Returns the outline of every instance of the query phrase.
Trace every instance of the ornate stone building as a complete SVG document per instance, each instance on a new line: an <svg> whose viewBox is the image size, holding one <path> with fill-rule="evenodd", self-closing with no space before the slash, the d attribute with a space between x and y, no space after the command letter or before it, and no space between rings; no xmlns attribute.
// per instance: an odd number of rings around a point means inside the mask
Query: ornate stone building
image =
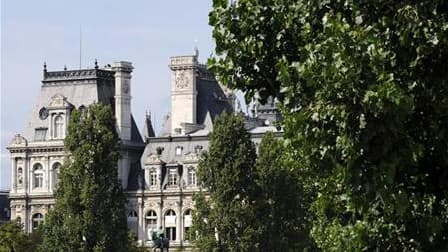
<svg viewBox="0 0 448 252"><path fill-rule="evenodd" d="M82 109L95 102L110 104L114 108L117 121L117 128L122 144L121 150L122 158L119 162L119 175L128 200L128 226L137 236L140 244L151 245L151 231L163 227L172 247L187 248L191 247L192 234L190 230L194 208L192 197L194 193L199 190L196 169L201 152L207 149L209 142L208 137L213 128L213 119L224 111L231 113L235 112L235 97L233 93L220 85L204 65L199 64L197 52L195 55L171 57L169 66L171 70L171 113L166 116L161 133L156 137L149 116L147 116L141 137L131 114L130 97L132 64L127 62L119 62L101 69L95 63L95 69L48 72L45 67L40 96L24 133L16 135L9 146L12 162L11 219L20 218L28 232L44 221L45 215L54 203L53 193L57 183L57 174L66 154L63 147L63 141L71 110L76 107ZM280 135L272 123L280 118L272 100L265 106L256 105L255 117L247 117L246 125L256 145L266 131L273 131Z"/></svg>
<svg viewBox="0 0 448 252"><path fill-rule="evenodd" d="M43 222L45 216L54 201L53 194L58 182L58 173L66 155L63 144L64 139L71 112L73 108L83 109L93 103L102 103L109 104L113 107L117 121L117 129L122 143L121 150L122 158L119 163L119 174L124 188L127 188L127 179L132 163L138 162L145 145L130 112L131 97L130 93L132 65L128 62L118 62L109 67L100 70L96 63L94 69L72 70L49 72L44 65L42 84L39 97L36 105L33 109L23 133L15 135L8 148L11 154L12 176L10 195L11 219L19 219L23 222L25 230L29 232Z"/></svg>

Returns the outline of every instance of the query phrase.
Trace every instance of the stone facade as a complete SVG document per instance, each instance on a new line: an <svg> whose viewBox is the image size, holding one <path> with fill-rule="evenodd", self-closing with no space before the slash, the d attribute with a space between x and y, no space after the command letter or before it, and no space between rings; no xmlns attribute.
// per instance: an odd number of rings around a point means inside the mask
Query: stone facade
<svg viewBox="0 0 448 252"><path fill-rule="evenodd" d="M152 246L151 233L161 226L170 240L170 246L185 249L191 248L191 240L193 236L190 230L194 208L193 194L199 190L196 169L201 153L208 149L209 141L208 137L213 128L213 119L224 111L234 113L235 95L220 85L206 67L198 63L198 53L194 55L172 57L169 66L171 70L171 112L165 119L162 131L159 136L155 136L150 116L146 118L142 138L135 124L131 111L131 82L132 64L128 62L118 62L100 69L95 62L95 69L68 71L48 72L45 67L40 96L31 116L25 132L14 137L8 148L11 154L12 184L10 193L11 219L20 219L29 233L42 222L54 203L54 190L57 185L58 169L68 155L64 150L63 143L72 108L82 109L93 103L100 102L113 106L117 120L117 128L121 141L121 158L118 165L119 175L128 200L128 226L137 236L141 245ZM279 116L273 102L259 108L258 113L265 116L247 118L246 126L257 146L266 131L274 131L279 137L281 133L272 125Z"/></svg>

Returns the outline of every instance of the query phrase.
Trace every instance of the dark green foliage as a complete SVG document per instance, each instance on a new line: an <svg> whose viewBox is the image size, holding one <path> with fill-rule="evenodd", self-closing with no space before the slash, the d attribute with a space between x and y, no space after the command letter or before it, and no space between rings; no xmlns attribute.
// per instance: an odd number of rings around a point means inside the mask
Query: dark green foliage
<svg viewBox="0 0 448 252"><path fill-rule="evenodd" d="M277 97L281 102L288 153L287 160L300 176L304 189L313 200L312 237L322 249L330 251L411 251L415 250L448 251L448 100L448 1L345 1L253 0L235 1L215 0L210 18L219 58L210 60L210 65L224 83L247 92L248 99L257 91L264 100L270 95Z"/></svg>
<svg viewBox="0 0 448 252"><path fill-rule="evenodd" d="M198 239L195 245L202 251L212 251L216 250L229 251L254 251L259 246L258 242L255 210L254 203L257 188L253 186L256 179L255 175L255 163L256 155L254 145L244 127L243 118L223 113L214 123L214 128L210 138L210 148L203 156L198 166L198 176L203 186L209 190L210 197L206 200L202 194L196 196L196 211L194 215L194 228L198 233ZM215 231L219 238L217 242L215 238Z"/></svg>
<svg viewBox="0 0 448 252"><path fill-rule="evenodd" d="M263 138L259 146L257 162L257 178L256 182L259 192L256 206L257 210L257 221L259 225L260 241L260 251L300 251L313 248L313 244L308 237L309 230L307 228L308 221L307 210L309 206L309 201L304 196L302 185L300 184L296 171L290 170L285 162L285 150L283 141L275 138L273 132L268 132Z"/></svg>
<svg viewBox="0 0 448 252"><path fill-rule="evenodd" d="M90 106L87 112L83 112L76 110L72 112L68 129L68 133L65 139L65 148L70 154L62 167L56 195L56 203L53 210L47 215L44 227L44 242L42 247L43 251L128 251L128 239L125 209L125 199L117 173L117 162L119 157L118 146L118 137L115 130L115 121L110 106L95 104Z"/></svg>
<svg viewBox="0 0 448 252"><path fill-rule="evenodd" d="M32 252L37 251L37 248L41 242L41 237L42 233L40 229L35 230L30 234L26 234L23 230L23 225L18 222L14 221L10 221L0 226L0 252Z"/></svg>

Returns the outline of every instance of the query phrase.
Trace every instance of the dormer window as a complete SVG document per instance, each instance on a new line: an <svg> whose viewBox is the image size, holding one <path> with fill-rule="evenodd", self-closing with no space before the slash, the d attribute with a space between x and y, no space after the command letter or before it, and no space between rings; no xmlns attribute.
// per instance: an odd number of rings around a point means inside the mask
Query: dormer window
<svg viewBox="0 0 448 252"><path fill-rule="evenodd" d="M157 176L157 171L154 169L153 168L150 172L150 186L157 186L158 179L157 178L158 174Z"/></svg>
<svg viewBox="0 0 448 252"><path fill-rule="evenodd" d="M64 121L62 116L61 115L57 115L54 119L54 125L53 138L63 138L64 132Z"/></svg>
<svg viewBox="0 0 448 252"><path fill-rule="evenodd" d="M168 178L168 185L170 186L177 185L177 169L175 168L171 168L169 169Z"/></svg>
<svg viewBox="0 0 448 252"><path fill-rule="evenodd" d="M50 140L57 139L62 139L65 137L66 131L67 122L69 121L70 114L74 107L71 103L68 102L66 97L61 94L57 94L52 97L48 107L49 115L50 113L49 127L48 127L50 131L49 136L47 136Z"/></svg>
<svg viewBox="0 0 448 252"><path fill-rule="evenodd" d="M189 167L191 168L188 168L188 186L195 186L197 185L197 181L196 172L194 168L193 167Z"/></svg>

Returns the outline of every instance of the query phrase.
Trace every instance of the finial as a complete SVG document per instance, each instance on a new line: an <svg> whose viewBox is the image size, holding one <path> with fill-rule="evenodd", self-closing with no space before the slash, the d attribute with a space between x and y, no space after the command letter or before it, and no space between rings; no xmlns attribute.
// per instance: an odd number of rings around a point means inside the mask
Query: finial
<svg viewBox="0 0 448 252"><path fill-rule="evenodd" d="M67 68L65 64L64 67L64 71L67 71Z"/></svg>
<svg viewBox="0 0 448 252"><path fill-rule="evenodd" d="M44 66L43 64L44 70L44 72L47 72L47 66L45 60L44 62Z"/></svg>
<svg viewBox="0 0 448 252"><path fill-rule="evenodd" d="M96 69L98 69L98 63L96 58L95 60L95 64L94 62L95 68Z"/></svg>
<svg viewBox="0 0 448 252"><path fill-rule="evenodd" d="M194 49L195 53L195 56L198 57L199 55L199 51L196 45Z"/></svg>

